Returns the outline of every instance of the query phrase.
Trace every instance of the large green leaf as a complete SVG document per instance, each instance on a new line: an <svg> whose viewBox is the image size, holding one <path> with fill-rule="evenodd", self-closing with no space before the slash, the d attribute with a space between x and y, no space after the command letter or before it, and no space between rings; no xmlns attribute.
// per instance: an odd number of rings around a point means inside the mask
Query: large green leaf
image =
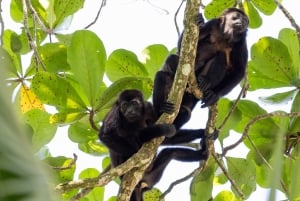
<svg viewBox="0 0 300 201"><path fill-rule="evenodd" d="M297 92L297 91L298 90L294 89L286 92L281 93L277 93L267 97L260 97L260 100L264 101L265 103L276 104L283 103L287 103L289 101L293 100L294 97Z"/></svg>
<svg viewBox="0 0 300 201"><path fill-rule="evenodd" d="M70 126L68 130L68 135L71 141L78 143L86 143L90 141L91 140L97 140L98 138L98 133L94 130L90 128L92 127L88 124L83 122L77 122L71 125Z"/></svg>
<svg viewBox="0 0 300 201"><path fill-rule="evenodd" d="M72 181L73 179L76 167L76 165L77 164L73 163L70 168L70 164L71 163L73 159L62 156L57 156L59 157L49 157L44 160L44 161L52 167L56 168L60 168L69 167L69 168L66 169L62 171L56 170L53 169L53 175L56 180L57 181L61 183L61 182Z"/></svg>
<svg viewBox="0 0 300 201"><path fill-rule="evenodd" d="M50 114L47 113L43 111L36 109L28 111L25 115L25 119L27 123L31 126L33 130L32 141L33 147L35 151L37 151L43 146L49 143L54 136L56 132L57 128L54 124L50 124Z"/></svg>
<svg viewBox="0 0 300 201"><path fill-rule="evenodd" d="M276 39L269 37L263 37L256 43L251 47L251 62L249 62L249 74L250 90L253 90L261 88L276 88L280 87L291 86L292 81L296 78L296 74L293 66L292 65L292 61L287 48L282 42Z"/></svg>
<svg viewBox="0 0 300 201"><path fill-rule="evenodd" d="M233 6L235 2L234 0L212 0L205 8L204 14L207 19L217 18L218 17L222 14L225 9Z"/></svg>
<svg viewBox="0 0 300 201"><path fill-rule="evenodd" d="M98 97L97 97L100 86L101 86L105 69L106 59L106 54L104 46L102 42L93 32L84 30L82 31L76 31L73 36L69 47L67 56L71 69L74 74L75 79L85 91L89 101L91 107L95 107L95 103Z"/></svg>
<svg viewBox="0 0 300 201"><path fill-rule="evenodd" d="M58 43L48 43L38 48L39 53L41 58L41 60L44 64L45 65L48 72L58 73L59 72L64 72L70 70L70 67L68 63L67 62L67 51L66 47L62 44Z"/></svg>
<svg viewBox="0 0 300 201"><path fill-rule="evenodd" d="M31 88L38 97L42 101L46 104L52 105L56 107L60 111L69 109L73 109L73 111L85 111L86 107L84 103L75 90L66 79L58 76L52 73L44 72L42 71L37 73L33 78Z"/></svg>
<svg viewBox="0 0 300 201"><path fill-rule="evenodd" d="M256 103L249 100L240 100L238 104L237 110L239 110L242 115L240 121L232 128L236 131L240 133L242 133L243 132L246 125L250 120L259 115L262 115L268 113Z"/></svg>
<svg viewBox="0 0 300 201"><path fill-rule="evenodd" d="M140 62L139 62L137 57L133 52L123 49L118 49L111 53L111 54L108 59L106 73L109 79L114 82L115 81L121 78L126 77L147 77L148 73L144 65Z"/></svg>
<svg viewBox="0 0 300 201"><path fill-rule="evenodd" d="M252 0L253 4L263 13L266 15L270 15L275 11L276 7L277 7L275 2L273 1L275 0Z"/></svg>
<svg viewBox="0 0 300 201"><path fill-rule="evenodd" d="M299 42L298 40L296 31L288 28L285 28L281 30L279 34L278 39L284 43L288 49L288 51L293 63L292 67L294 67L294 70L298 78L300 78L300 67Z"/></svg>
<svg viewBox="0 0 300 201"><path fill-rule="evenodd" d="M142 91L145 99L148 99L152 92L153 84L152 80L149 78L130 77L126 77L116 81L110 86L102 93L97 106L97 110L100 111L106 108L109 108L115 101L117 97L120 92L126 89L137 89Z"/></svg>
<svg viewBox="0 0 300 201"><path fill-rule="evenodd" d="M1 59L0 60L0 64L1 68L7 69L4 71L8 74L4 77L8 78L11 77L16 77L17 75L17 71L13 63L13 59L11 57L7 52L8 51L4 50L1 46L0 49L0 55Z"/></svg>
<svg viewBox="0 0 300 201"><path fill-rule="evenodd" d="M55 20L54 27L59 24L63 22L64 19L68 16L73 14L77 11L83 7L84 1L85 0L54 0L54 6ZM50 19L53 18L53 13L49 12L49 10L48 9L48 14ZM53 21L53 20L54 19L50 20Z"/></svg>
<svg viewBox="0 0 300 201"><path fill-rule="evenodd" d="M151 45L145 48L142 52L142 54L145 60L145 64L144 64L148 72L150 77L153 78L155 74L163 65L166 58L169 53L168 49L163 45L157 44L153 45Z"/></svg>
<svg viewBox="0 0 300 201"><path fill-rule="evenodd" d="M21 74L23 74L21 60L21 58L19 54L13 51L12 42L13 44L12 40L15 40L12 38L16 38L16 34L17 35L14 31L9 30L5 30L2 37L3 37L3 45L1 48L5 49L5 50L10 56L12 60L13 66L14 67L9 70L15 74L18 72Z"/></svg>
<svg viewBox="0 0 300 201"><path fill-rule="evenodd" d="M248 15L249 19L249 27L253 28L257 28L261 26L262 23L262 19L258 12L253 5L251 1L245 1L243 5L244 7L245 13Z"/></svg>
<svg viewBox="0 0 300 201"><path fill-rule="evenodd" d="M235 183L244 194L247 197L245 198L249 197L252 192L255 191L256 187L256 171L254 162L252 160L248 160L240 158L227 157L228 170L229 174L234 181L235 181Z"/></svg>

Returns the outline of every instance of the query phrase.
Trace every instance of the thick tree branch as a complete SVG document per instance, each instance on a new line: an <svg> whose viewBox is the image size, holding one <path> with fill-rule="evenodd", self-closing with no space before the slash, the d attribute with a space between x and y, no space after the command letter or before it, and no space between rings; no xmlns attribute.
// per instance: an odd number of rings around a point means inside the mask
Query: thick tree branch
<svg viewBox="0 0 300 201"><path fill-rule="evenodd" d="M184 20L184 30L180 55L179 64L169 96L168 101L174 103L176 107L175 113L171 115L163 114L157 123L172 123L176 117L184 94L190 73L194 71L194 63L196 55L196 47L198 39L199 31L197 24L196 25L195 20L198 14L200 5L200 0L188 0L186 6ZM124 179L123 178L124 183L126 181L127 185L122 185L120 192L118 197L118 201L126 201L130 199L130 195L135 187L142 176L142 171L137 171L141 174L137 174L136 170L132 170L124 177L128 179ZM160 137L155 139L150 142L145 144L142 148L137 154L142 153L145 149L149 147L153 150L157 150L162 141L163 141L164 137ZM146 167L141 166L142 169L146 169L154 157L156 152L150 151L152 152L148 152L149 156L147 159L152 159L145 164ZM141 161L145 159L140 157Z"/></svg>

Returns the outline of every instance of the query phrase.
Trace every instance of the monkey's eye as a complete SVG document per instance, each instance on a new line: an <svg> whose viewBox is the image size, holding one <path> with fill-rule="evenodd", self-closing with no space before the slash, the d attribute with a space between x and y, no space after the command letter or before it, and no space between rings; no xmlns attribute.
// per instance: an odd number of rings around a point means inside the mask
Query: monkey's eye
<svg viewBox="0 0 300 201"><path fill-rule="evenodd" d="M137 100L132 100L131 103L133 106L137 106L141 103Z"/></svg>
<svg viewBox="0 0 300 201"><path fill-rule="evenodd" d="M121 110L124 111L126 110L128 106L128 102L122 102L121 105Z"/></svg>

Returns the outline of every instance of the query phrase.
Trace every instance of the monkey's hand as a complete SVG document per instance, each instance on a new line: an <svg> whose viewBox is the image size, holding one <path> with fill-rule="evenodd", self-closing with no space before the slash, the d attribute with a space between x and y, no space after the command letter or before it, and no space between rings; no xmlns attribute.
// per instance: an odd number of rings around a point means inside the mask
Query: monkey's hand
<svg viewBox="0 0 300 201"><path fill-rule="evenodd" d="M175 105L172 103L165 101L167 102L165 102L161 105L160 110L159 110L161 114L163 113L172 114L175 110Z"/></svg>
<svg viewBox="0 0 300 201"><path fill-rule="evenodd" d="M176 129L175 125L171 124L159 124L159 125L161 128L164 134L164 136L169 138L174 136L176 133Z"/></svg>
<svg viewBox="0 0 300 201"><path fill-rule="evenodd" d="M196 23L200 28L204 26L205 22L204 18L202 14L203 13L199 13L197 17L196 18Z"/></svg>
<svg viewBox="0 0 300 201"><path fill-rule="evenodd" d="M210 106L218 101L219 97L219 95L215 93L215 92L211 90L208 90L204 92L204 96L201 102L202 106L201 104L201 108L207 107Z"/></svg>
<svg viewBox="0 0 300 201"><path fill-rule="evenodd" d="M205 77L201 75L200 74L197 78L198 86L203 92L205 95L206 91L208 91L211 85Z"/></svg>
<svg viewBox="0 0 300 201"><path fill-rule="evenodd" d="M205 137L210 140L216 140L218 138L219 134L219 130L215 128L214 132L213 133L206 136Z"/></svg>

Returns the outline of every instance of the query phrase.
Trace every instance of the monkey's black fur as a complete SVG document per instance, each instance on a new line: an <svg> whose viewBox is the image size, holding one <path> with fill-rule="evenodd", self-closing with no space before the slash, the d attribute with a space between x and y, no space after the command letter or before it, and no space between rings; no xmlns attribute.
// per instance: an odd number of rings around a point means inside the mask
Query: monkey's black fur
<svg viewBox="0 0 300 201"><path fill-rule="evenodd" d="M247 16L241 10L234 8L229 8L222 13L221 17L213 19L204 23L201 13L198 20L200 33L197 46L197 50L195 64L195 72L199 87L204 92L204 96L202 100L202 107L210 106L223 96L230 92L241 80L244 76L248 58L246 39L247 28L249 23ZM153 102L154 108L158 115L164 112L168 112L173 107L171 103L166 102L168 94L171 88L176 70L178 65L179 56L176 54L172 54L167 59L162 69L157 73L155 77L153 97ZM185 91L179 113L174 122L177 130L190 119L191 112L199 100L189 93ZM178 43L178 52L180 52L181 44L181 37Z"/></svg>
<svg viewBox="0 0 300 201"><path fill-rule="evenodd" d="M114 167L124 162L140 149L143 144L144 143L156 137L163 136L167 136L163 143L164 144L169 145L189 142L197 139L204 138L204 129L192 130L179 130L176 132L175 126L171 124L154 124L157 118L153 110L152 104L144 100L141 92L137 90L125 90L120 95L118 99L104 120L99 133L99 138L109 149L111 160L111 166ZM151 189L155 183L159 181L165 168L172 159L183 161L197 161L207 159L207 153L204 141L201 140L201 150L195 150L184 148L167 148L161 151L150 166L146 171L141 181L135 189L130 201L142 201L142 194L144 190ZM215 139L217 134L212 137Z"/></svg>

